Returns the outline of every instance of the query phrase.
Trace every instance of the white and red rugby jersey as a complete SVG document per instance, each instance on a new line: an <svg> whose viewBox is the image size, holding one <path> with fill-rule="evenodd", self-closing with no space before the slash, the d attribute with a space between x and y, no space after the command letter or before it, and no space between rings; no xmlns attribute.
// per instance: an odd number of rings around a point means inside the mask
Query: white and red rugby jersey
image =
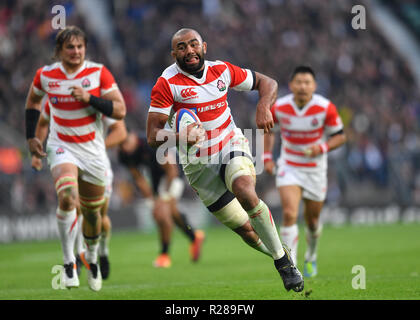
<svg viewBox="0 0 420 320"><path fill-rule="evenodd" d="M343 129L343 125L335 105L327 99L318 94L313 94L312 99L302 109L298 108L293 99L293 93L279 98L271 108L275 124L280 126L282 142L281 152L278 161L278 165L289 165L307 171L323 171L327 169L327 154L322 154L314 158L306 157L303 151L312 145L319 144L326 142L329 136Z"/></svg>
<svg viewBox="0 0 420 320"><path fill-rule="evenodd" d="M103 65L89 61L85 61L82 67L76 72L72 74L68 74L60 62L40 68L37 72L33 81L33 87L36 94L42 96L46 93L48 96L48 107L51 119L50 124L50 131L48 143L65 144L70 151L88 158L94 158L98 157L98 151L104 152L103 127L101 119L102 114L89 105L78 101L72 97L70 87L77 85L81 87L93 95L100 96L117 89L117 85L110 71Z"/></svg>
<svg viewBox="0 0 420 320"><path fill-rule="evenodd" d="M117 122L117 120L106 116L104 115L102 115L103 129L103 138L105 139L107 135L108 130L111 126ZM50 121L51 117L51 113L48 99L46 99L43 110L42 115L46 120Z"/></svg>
<svg viewBox="0 0 420 320"><path fill-rule="evenodd" d="M206 60L203 74L200 79L181 70L177 64L175 63L168 67L159 78L153 88L151 95L151 104L148 112L156 112L165 114L169 116L172 109L175 113L179 108L186 108L191 110L196 113L202 124L206 132L206 140L203 144L205 148L200 149L196 156L211 156L221 151L236 134L239 134L231 115L227 100L228 89L232 88L239 91L248 91L252 89L254 82L252 72L248 69L243 69L227 62Z"/></svg>

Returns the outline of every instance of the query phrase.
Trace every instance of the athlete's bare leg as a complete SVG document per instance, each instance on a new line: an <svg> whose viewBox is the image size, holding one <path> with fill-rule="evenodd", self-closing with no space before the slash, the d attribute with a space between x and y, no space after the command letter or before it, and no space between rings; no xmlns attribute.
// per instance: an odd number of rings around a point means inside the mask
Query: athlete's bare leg
<svg viewBox="0 0 420 320"><path fill-rule="evenodd" d="M299 233L297 223L299 208L300 200L301 202L302 192L301 187L294 185L290 185L288 186L282 186L278 188L279 193L281 201L282 209L282 223L280 227L280 236L284 244L288 246L291 250L292 257L295 264L297 264L297 260L298 242Z"/></svg>
<svg viewBox="0 0 420 320"><path fill-rule="evenodd" d="M110 268L110 263L108 258L109 254L109 241L111 237L111 221L108 215L109 202L110 198L106 196L105 202L101 209L102 226L98 252L99 254L100 268L103 280L109 278Z"/></svg>
<svg viewBox="0 0 420 320"><path fill-rule="evenodd" d="M57 220L59 233L62 245L64 260L64 264L75 263L74 248L74 244L77 233L77 217L76 208L78 200L78 187L77 183L78 169L74 164L69 163L66 163L55 166L51 171L58 197Z"/></svg>
<svg viewBox="0 0 420 320"><path fill-rule="evenodd" d="M172 218L178 228L180 228L190 240L191 242L194 241L195 237L195 232L194 230L188 221L186 216L179 211L177 204L177 200L173 198L172 198L167 202L169 202Z"/></svg>
<svg viewBox="0 0 420 320"><path fill-rule="evenodd" d="M79 281L76 269L76 259L74 253L74 247L78 229L77 222L78 185L77 183L78 169L74 164L69 163L66 163L55 166L51 171L58 197L58 205L56 213L59 234L62 246L64 267L65 271L64 276L64 283L67 288L78 287L79 285Z"/></svg>
<svg viewBox="0 0 420 320"><path fill-rule="evenodd" d="M112 226L111 221L108 215L109 202L109 198L105 198L105 202L101 209L102 226L101 231L101 244L99 250L101 251L99 252L100 256L108 255L108 244L111 233Z"/></svg>
<svg viewBox="0 0 420 320"><path fill-rule="evenodd" d="M259 199L255 191L255 180L250 176L244 175L236 178L232 184L232 191L240 203L244 210L246 210L249 216L250 222L253 228L270 252L274 260L277 260L284 256L284 251L269 209L264 202Z"/></svg>
<svg viewBox="0 0 420 320"><path fill-rule="evenodd" d="M304 215L305 221L307 226L305 232L306 233L307 249L305 255L305 261L312 262L316 262L317 254L317 249L318 241L322 231L322 226L319 220L320 215L324 202L320 201L316 201L307 199L304 199Z"/></svg>
<svg viewBox="0 0 420 320"><path fill-rule="evenodd" d="M97 252L102 225L100 210L105 201L104 195L105 187L93 184L79 179L79 185L80 205L84 219L82 230L88 248L86 256L87 263L97 263Z"/></svg>
<svg viewBox="0 0 420 320"><path fill-rule="evenodd" d="M173 225L171 210L169 203L157 197L154 204L153 212L153 216L158 227L160 240L162 245L162 253L167 253L170 242Z"/></svg>

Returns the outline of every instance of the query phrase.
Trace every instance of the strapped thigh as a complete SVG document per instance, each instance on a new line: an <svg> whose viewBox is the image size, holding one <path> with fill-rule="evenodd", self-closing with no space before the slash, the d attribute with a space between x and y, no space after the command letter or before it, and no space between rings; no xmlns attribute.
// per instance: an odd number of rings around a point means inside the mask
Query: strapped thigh
<svg viewBox="0 0 420 320"><path fill-rule="evenodd" d="M55 188L58 195L61 191L71 188L77 188L77 179L74 177L70 175L65 175L58 178L55 183Z"/></svg>
<svg viewBox="0 0 420 320"><path fill-rule="evenodd" d="M244 152L232 152L229 154L230 160L227 162L223 162L220 174L228 190L232 192L232 185L235 179L241 176L251 176L255 183L256 177L255 168L252 160L249 155Z"/></svg>
<svg viewBox="0 0 420 320"><path fill-rule="evenodd" d="M237 228L242 226L249 220L248 215L242 207L239 202L235 197L232 201L231 201L221 209L212 213L219 221L225 225L233 230Z"/></svg>
<svg viewBox="0 0 420 320"><path fill-rule="evenodd" d="M96 212L100 211L101 207L102 207L106 200L104 195L99 195L101 196L89 197L79 196L80 200L80 206L83 212Z"/></svg>

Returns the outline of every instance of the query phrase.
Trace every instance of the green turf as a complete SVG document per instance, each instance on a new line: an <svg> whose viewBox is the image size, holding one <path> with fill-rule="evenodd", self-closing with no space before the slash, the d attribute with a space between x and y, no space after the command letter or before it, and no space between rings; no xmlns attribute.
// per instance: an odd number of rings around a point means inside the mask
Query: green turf
<svg viewBox="0 0 420 320"><path fill-rule="evenodd" d="M304 293L286 292L270 258L263 255L246 246L237 235L223 227L208 229L202 257L199 263L193 264L189 260L187 239L179 232L175 231L171 249L173 265L168 269L156 269L151 266L158 249L157 237L155 233L125 232L114 232L110 245L111 274L109 279L104 282L102 291L95 293L87 288L86 269L82 271L80 288L69 290L53 290L51 284L54 276L51 272L53 265L61 263L61 251L59 241L15 243L0 245L0 299L94 299L211 300L231 300L316 299L420 299L420 224L407 225L395 224L396 225L325 227L320 243L318 258L318 276L314 279L306 279ZM353 265L363 265L366 271L366 289L352 289L352 269ZM300 228L299 267L302 271L305 244L303 230Z"/></svg>

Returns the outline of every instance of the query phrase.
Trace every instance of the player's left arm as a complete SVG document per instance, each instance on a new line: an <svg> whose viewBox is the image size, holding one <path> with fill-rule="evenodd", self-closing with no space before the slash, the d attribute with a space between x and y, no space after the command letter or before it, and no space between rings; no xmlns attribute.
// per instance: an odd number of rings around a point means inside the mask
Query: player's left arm
<svg viewBox="0 0 420 320"><path fill-rule="evenodd" d="M224 62L229 69L230 75L230 82L229 86L236 90L241 91L257 90L259 94L259 99L257 103L256 114L256 122L257 128L264 130L264 133L268 133L274 126L274 121L271 112L271 107L276 102L278 87L277 81L263 74L246 69L240 68L227 62Z"/></svg>
<svg viewBox="0 0 420 320"><path fill-rule="evenodd" d="M116 146L120 144L126 139L127 135L127 129L124 120L119 120L112 124L109 128L109 132L106 137L105 140L105 146L107 149Z"/></svg>

